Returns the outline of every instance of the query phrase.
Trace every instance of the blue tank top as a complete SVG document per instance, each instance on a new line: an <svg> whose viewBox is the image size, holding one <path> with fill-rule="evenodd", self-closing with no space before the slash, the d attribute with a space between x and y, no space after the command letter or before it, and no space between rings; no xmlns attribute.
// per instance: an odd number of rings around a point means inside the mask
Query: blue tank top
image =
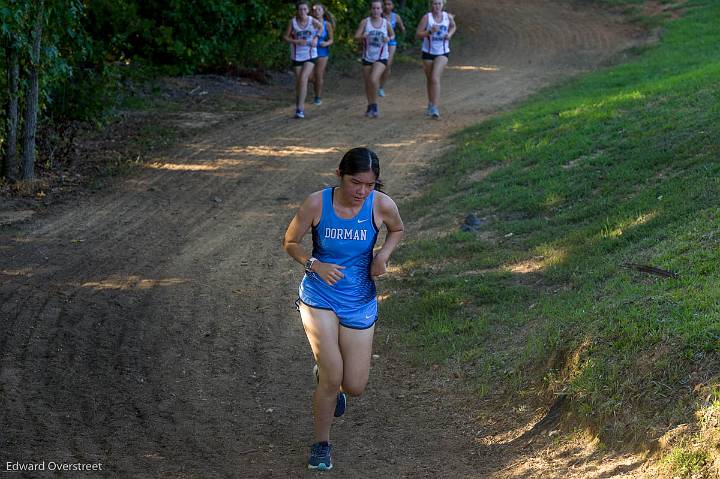
<svg viewBox="0 0 720 479"><path fill-rule="evenodd" d="M328 40L329 36L327 25L327 21L323 19L323 28L322 33L318 40L317 53L319 57L329 57L329 47L320 47L320 43Z"/></svg>
<svg viewBox="0 0 720 479"><path fill-rule="evenodd" d="M395 33L395 38L388 43L389 46L397 46L397 39L396 41L397 36L396 27L397 19L397 15L395 12L391 12L389 20L394 33Z"/></svg>
<svg viewBox="0 0 720 479"><path fill-rule="evenodd" d="M333 206L333 193L335 188L328 188L322 191L322 211L319 223L312 228L313 247L312 256L325 263L333 263L344 267L344 277L333 286L328 285L315 273L306 273L300 287L300 297L305 301L305 296L310 296L308 303L312 304L312 296L316 290L324 296L328 296L346 305L363 305L374 299L376 295L375 284L370 275L370 268L373 258L373 251L378 231L373 219L373 208L375 192L371 192L365 200L357 216L350 219L341 218L336 215Z"/></svg>

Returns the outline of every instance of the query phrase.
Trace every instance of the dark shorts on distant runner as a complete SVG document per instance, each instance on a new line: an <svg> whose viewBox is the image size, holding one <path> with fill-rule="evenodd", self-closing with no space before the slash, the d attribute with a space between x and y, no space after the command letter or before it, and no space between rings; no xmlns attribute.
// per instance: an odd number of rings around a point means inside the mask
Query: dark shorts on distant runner
<svg viewBox="0 0 720 479"><path fill-rule="evenodd" d="M377 60L374 62L367 61L364 59L363 58L362 63L365 66L369 66L374 64L375 63L379 62L385 65L387 65L388 61L387 59L383 59Z"/></svg>
<svg viewBox="0 0 720 479"><path fill-rule="evenodd" d="M316 63L317 59L318 58L314 58L306 60L302 61L298 61L294 60L292 62L292 66L295 67L299 67L304 65L305 63L310 62L314 64Z"/></svg>
<svg viewBox="0 0 720 479"><path fill-rule="evenodd" d="M444 56L448 58L449 58L449 52L447 53L436 55L428 53L423 51L422 54L422 60L425 60L432 61L436 58L440 56Z"/></svg>

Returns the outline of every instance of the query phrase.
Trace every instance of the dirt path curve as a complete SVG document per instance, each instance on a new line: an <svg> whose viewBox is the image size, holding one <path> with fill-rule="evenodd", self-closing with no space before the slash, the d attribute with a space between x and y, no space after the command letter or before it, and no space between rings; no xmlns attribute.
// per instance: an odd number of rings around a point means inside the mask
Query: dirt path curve
<svg viewBox="0 0 720 479"><path fill-rule="evenodd" d="M306 121L291 120L291 107L255 114L175 149L143 172L118 183L110 191L56 209L50 216L0 231L0 470L7 462L102 462L107 477L312 477L304 468L310 435L311 356L297 315L291 307L302 271L279 249L283 230L302 197L332 181L332 173L341 153L351 146L370 144L380 152L389 193L400 201L416 193L420 182L417 171L444 150L449 132L478 121L547 84L595 66L632 42L632 31L603 13L542 0L456 0L452 6L465 40L453 52L444 80L443 121L426 120L423 78L417 66L407 64L396 69L378 120L365 120L360 81L345 79L329 86L323 107L308 107ZM440 382L404 365L380 327L368 394L351 402L349 412L334 428L337 474L351 478L384 477L488 477L505 474L512 458L477 447L467 415L448 409Z"/></svg>

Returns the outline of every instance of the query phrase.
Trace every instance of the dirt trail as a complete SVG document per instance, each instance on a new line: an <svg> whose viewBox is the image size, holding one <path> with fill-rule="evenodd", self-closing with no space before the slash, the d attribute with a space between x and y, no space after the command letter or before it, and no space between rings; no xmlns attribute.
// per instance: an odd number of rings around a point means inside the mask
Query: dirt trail
<svg viewBox="0 0 720 479"><path fill-rule="evenodd" d="M114 185L111 190L56 209L50 216L0 230L0 470L7 462L101 462L107 477L314 477L304 469L310 438L311 354L292 303L302 271L279 248L284 229L301 199L330 182L340 154L350 147L369 144L380 153L388 192L398 200L417 194L422 182L417 171L447 148L447 134L498 111L543 86L596 66L633 42L633 31L601 12L540 0L457 0L451 4L462 33L444 77L441 122L426 119L424 81L418 65L400 65L395 71L377 121L363 118L365 103L359 79L345 79L330 85L322 107L308 106L306 121L292 120L291 97L286 108L254 114L174 149L144 171ZM574 475L545 456L545 466L531 466L521 447L503 446L503 440L477 429L477 412L470 406L460 408L447 378L407 368L380 324L368 394L350 403L349 413L334 425L336 473L349 478L388 477L556 477ZM596 477L587 467L575 472ZM519 414L516 428L526 426Z"/></svg>

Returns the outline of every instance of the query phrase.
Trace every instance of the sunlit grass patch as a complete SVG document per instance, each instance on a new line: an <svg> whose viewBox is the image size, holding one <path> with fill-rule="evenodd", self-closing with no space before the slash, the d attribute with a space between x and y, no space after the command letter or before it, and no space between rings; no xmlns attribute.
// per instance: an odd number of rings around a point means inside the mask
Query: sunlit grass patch
<svg viewBox="0 0 720 479"><path fill-rule="evenodd" d="M664 458L664 462L669 466L672 473L679 477L683 478L694 477L704 469L708 462L708 454L706 450L680 447L676 447Z"/></svg>

